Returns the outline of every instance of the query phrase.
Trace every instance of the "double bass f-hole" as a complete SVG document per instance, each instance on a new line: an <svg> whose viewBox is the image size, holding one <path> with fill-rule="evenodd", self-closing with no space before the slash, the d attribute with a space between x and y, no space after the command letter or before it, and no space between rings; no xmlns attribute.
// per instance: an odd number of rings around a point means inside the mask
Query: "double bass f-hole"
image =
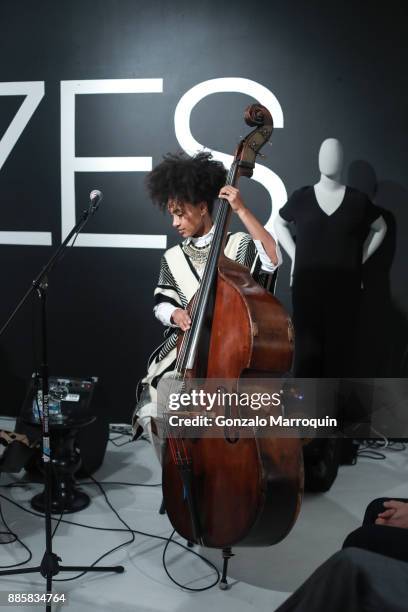
<svg viewBox="0 0 408 612"><path fill-rule="evenodd" d="M232 398L228 396L228 391L226 387L220 385L217 387L217 391L218 397L223 397L222 409L224 414L223 415L226 420L229 419L234 418L234 416L239 416L239 414L233 414L232 407ZM224 436L225 440L231 444L237 443L239 439L239 429L233 426L228 425L224 425ZM225 402L225 398L228 398L226 404Z"/></svg>

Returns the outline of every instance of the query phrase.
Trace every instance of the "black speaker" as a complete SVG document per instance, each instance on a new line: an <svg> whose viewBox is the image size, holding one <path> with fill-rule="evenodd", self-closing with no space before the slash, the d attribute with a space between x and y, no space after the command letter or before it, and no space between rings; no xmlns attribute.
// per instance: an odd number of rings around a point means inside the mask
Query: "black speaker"
<svg viewBox="0 0 408 612"><path fill-rule="evenodd" d="M103 463L109 437L109 423L107 417L97 417L95 421L86 427L80 430L77 439L77 447L80 453L82 460L81 467L75 475L80 478L85 477L89 474L93 474Z"/></svg>

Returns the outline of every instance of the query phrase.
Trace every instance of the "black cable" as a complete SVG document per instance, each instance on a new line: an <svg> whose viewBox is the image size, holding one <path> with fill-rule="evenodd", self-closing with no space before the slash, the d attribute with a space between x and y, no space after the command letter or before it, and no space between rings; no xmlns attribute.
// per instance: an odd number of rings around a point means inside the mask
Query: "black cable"
<svg viewBox="0 0 408 612"><path fill-rule="evenodd" d="M371 459L376 460L385 460L386 458L385 450L391 449L391 445L385 437L381 440L375 439L368 439L364 441L363 447L357 451L357 456Z"/></svg>
<svg viewBox="0 0 408 612"><path fill-rule="evenodd" d="M1 488L6 488L21 487L25 487L23 486L32 484L31 481L14 481L16 482L12 482L5 484L0 485Z"/></svg>
<svg viewBox="0 0 408 612"><path fill-rule="evenodd" d="M24 561L15 564L9 565L0 565L0 569L12 569L23 565L27 563L31 560L33 556L31 551L27 545L11 530L5 519L2 508L0 503L0 515L3 522L5 526L8 531L7 535L10 535L14 538L9 541L1 544L9 544L17 542L28 552L28 558Z"/></svg>
<svg viewBox="0 0 408 612"><path fill-rule="evenodd" d="M109 441L118 447L124 446L126 444L133 442L133 436L132 427L127 425L119 426L121 425L112 425L112 423L109 427L109 432L112 434L119 434L114 438L109 436ZM148 436L142 434L137 440L142 440L150 443L150 440ZM127 437L131 438L122 443L118 443L115 441L125 436L129 436Z"/></svg>
<svg viewBox="0 0 408 612"><path fill-rule="evenodd" d="M396 441L388 441L384 436L384 440L372 439L368 439L364 441L364 445L361 446L363 447L357 451L357 456L371 459L376 460L385 460L386 456L385 451L402 452L406 450L406 444L402 442Z"/></svg>
<svg viewBox="0 0 408 612"><path fill-rule="evenodd" d="M406 445L404 442L398 441L391 441L390 443L389 441L388 449L393 451L396 452L402 452L406 450ZM395 448L395 445L400 445L400 447L399 448Z"/></svg>
<svg viewBox="0 0 408 612"><path fill-rule="evenodd" d="M108 480L102 483L104 486L109 485L121 486L128 487L161 487L161 482L157 482L153 484L148 484L137 482L116 482ZM24 487L33 483L27 480L20 480L22 481L10 482L4 485L0 485L0 488L5 489L11 489L15 487ZM85 482L79 478L78 480L79 484L84 485L92 485L96 483L92 482Z"/></svg>
<svg viewBox="0 0 408 612"><path fill-rule="evenodd" d="M84 524L73 521L70 521L66 519L61 519L61 523L77 526L85 528L99 531L122 532L128 532L128 529L114 528L101 527L97 526ZM15 501L0 493L0 497L27 513L42 519L44 518L44 514L39 513L32 511ZM167 541L168 538L136 530L132 530L133 532L144 536L156 538ZM51 520L60 520L53 517L51 517Z"/></svg>
<svg viewBox="0 0 408 612"><path fill-rule="evenodd" d="M60 522L67 524L98 531L115 532L121 533L131 531L133 535L140 535L165 542L167 546L171 543L176 545L199 558L207 565L214 570L217 576L217 581L207 587L200 589L196 589L199 591L210 589L218 582L220 575L218 568L211 561L180 542L172 539L174 532L168 537L158 535L129 528L126 529L101 527L93 525L88 525L64 519L60 519ZM43 518L43 515L32 511L4 495L0 493L0 497L24 511L36 517ZM104 557L114 551L112 550L107 552L90 566L92 567ZM87 572L82 572L81 574L67 580L72 580L80 577ZM127 544L127 541L114 549ZM164 569L169 576L166 565ZM192 589L188 587L183 587L181 584L181 588ZM58 520L53 517L50 518L53 520ZM175 584L178 583L172 579Z"/></svg>
<svg viewBox="0 0 408 612"><path fill-rule="evenodd" d="M4 518L3 511L2 513L1 503L0 506L0 515L4 524L5 528L6 526L7 531L0 531L0 537L3 536L9 537L9 539L5 541L0 541L0 545L6 545L11 544L17 541L18 541L18 539L16 535L11 531ZM0 485L1 486L6 486L4 485ZM11 566L9 567L13 567L15 566Z"/></svg>
<svg viewBox="0 0 408 612"><path fill-rule="evenodd" d="M9 536L10 538L9 540L0 542L0 545L5 545L13 543L17 541L17 539L16 535L12 532L10 530L8 526L4 520L1 509L1 504L0 507L0 515L2 518L4 524L8 531L0 531L0 536Z"/></svg>
<svg viewBox="0 0 408 612"><path fill-rule="evenodd" d="M161 487L161 483L148 484L140 483L119 482L113 481L105 481L102 483L104 486L109 485L132 486L139 487ZM0 485L1 488L7 488L22 487L26 485L34 484L30 481L16 481L14 482ZM79 478L78 480L81 485L91 485L96 483L91 481L89 482L85 482Z"/></svg>
<svg viewBox="0 0 408 612"><path fill-rule="evenodd" d="M188 550L193 554L204 560L207 565L215 569L216 575L216 579L212 584L205 587L197 588L189 587L178 582L172 577L167 568L166 559L166 553L169 545L172 541L174 544L173 537L176 530L173 530L165 545L163 552L162 559L163 566L166 573L170 580L179 587L192 592L200 592L211 589L219 582L220 574L217 568L208 560L194 551ZM122 518L110 502L101 483L96 480L91 474L88 475L93 484L97 485L104 497L107 504L123 525L127 527L128 531L132 534L132 539L117 546L100 557L90 566L92 567L95 565L105 557L123 546L133 543L135 540L135 533ZM86 573L85 571L72 578L66 579L55 579L58 581L67 581L77 579Z"/></svg>
<svg viewBox="0 0 408 612"><path fill-rule="evenodd" d="M52 533L51 538L52 539L53 539L60 524L65 510L66 502L66 496L63 501L64 502L63 505L62 510L60 514L59 520L58 520L56 525Z"/></svg>
<svg viewBox="0 0 408 612"><path fill-rule="evenodd" d="M387 458L384 454L377 451L371 450L366 449L358 452L358 457L363 457L375 460L384 460Z"/></svg>
<svg viewBox="0 0 408 612"><path fill-rule="evenodd" d="M140 487L161 487L161 483L147 484L135 483L121 482L107 481L102 483L104 486L109 485L133 486ZM89 485L96 484L93 482L86 482L80 481L81 486L82 485Z"/></svg>
<svg viewBox="0 0 408 612"><path fill-rule="evenodd" d="M131 538L125 542L118 545L108 551L102 555L95 561L89 567L94 567L98 563L104 558L117 550L122 547L130 544L135 541L135 534L129 526L119 514L113 506L109 500L105 491L103 487L97 480L93 478L91 474L88 474L88 477L97 485L105 499L108 506L117 517L121 523L125 526L127 531L131 534ZM84 571L70 578L60 579L55 579L53 580L61 582L64 581L69 581L77 579L81 577L87 573L87 571Z"/></svg>
<svg viewBox="0 0 408 612"><path fill-rule="evenodd" d="M131 425L117 425L111 424L110 423L109 428L110 433L115 433L125 435L132 435L132 429Z"/></svg>
<svg viewBox="0 0 408 612"><path fill-rule="evenodd" d="M361 449L358 450L357 455L359 457L363 457L375 460L386 460L386 455L378 449L385 449L386 446L383 441L375 440L365 440L364 445Z"/></svg>
<svg viewBox="0 0 408 612"><path fill-rule="evenodd" d="M9 536L10 538L9 540L5 541L0 541L0 545L7 545L16 542L17 540L16 536L10 531L0 531L0 536Z"/></svg>
<svg viewBox="0 0 408 612"><path fill-rule="evenodd" d="M365 446L369 447L380 448L387 448L389 444L388 439L384 437L385 438L377 439L368 439L364 441Z"/></svg>
<svg viewBox="0 0 408 612"><path fill-rule="evenodd" d="M125 434L121 434L114 438L109 438L109 441L117 447L121 447L132 442L132 440L130 439L125 441L121 443L116 442L116 440L117 440L124 437Z"/></svg>
<svg viewBox="0 0 408 612"><path fill-rule="evenodd" d="M167 540L167 542L163 550L162 561L164 569L167 575L171 581L179 587L185 590L192 592L200 592L208 590L212 588L217 585L220 579L220 573L218 569L214 564L207 559L197 553L189 548L187 550L201 559L210 567L215 570L216 578L214 582L206 587L196 588L189 587L178 582L172 577L167 568L166 561L166 554L168 547L170 543L179 544L172 539L175 533L175 529L173 531Z"/></svg>

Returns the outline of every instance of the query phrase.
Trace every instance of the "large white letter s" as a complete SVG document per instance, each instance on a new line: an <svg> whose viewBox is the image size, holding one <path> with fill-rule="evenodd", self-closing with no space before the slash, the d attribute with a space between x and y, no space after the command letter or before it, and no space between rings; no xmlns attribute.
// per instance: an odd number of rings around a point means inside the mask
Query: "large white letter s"
<svg viewBox="0 0 408 612"><path fill-rule="evenodd" d="M201 82L186 92L180 100L175 111L175 130L176 136L181 146L189 155L193 155L199 150L211 151L195 140L191 133L190 126L190 118L192 110L200 100L213 93L238 92L252 97L260 103L268 108L272 115L275 128L282 128L284 123L282 109L277 99L271 91L257 82L243 78L218 78ZM287 195L285 187L281 179L271 170L257 163L252 178L262 184L270 194L271 200L271 214L266 224L267 228L272 229L275 217L279 209L287 201ZM229 169L233 160L233 156L217 151L211 150L214 158L222 162Z"/></svg>

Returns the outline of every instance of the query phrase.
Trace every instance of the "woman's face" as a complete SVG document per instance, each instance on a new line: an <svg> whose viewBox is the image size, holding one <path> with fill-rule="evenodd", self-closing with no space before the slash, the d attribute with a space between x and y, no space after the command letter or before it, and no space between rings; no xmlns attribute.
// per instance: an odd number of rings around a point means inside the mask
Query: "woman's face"
<svg viewBox="0 0 408 612"><path fill-rule="evenodd" d="M204 220L208 214L207 204L204 202L196 205L186 202L182 203L174 200L169 200L167 207L168 211L172 218L172 225L179 233L184 238L203 235L205 226Z"/></svg>

